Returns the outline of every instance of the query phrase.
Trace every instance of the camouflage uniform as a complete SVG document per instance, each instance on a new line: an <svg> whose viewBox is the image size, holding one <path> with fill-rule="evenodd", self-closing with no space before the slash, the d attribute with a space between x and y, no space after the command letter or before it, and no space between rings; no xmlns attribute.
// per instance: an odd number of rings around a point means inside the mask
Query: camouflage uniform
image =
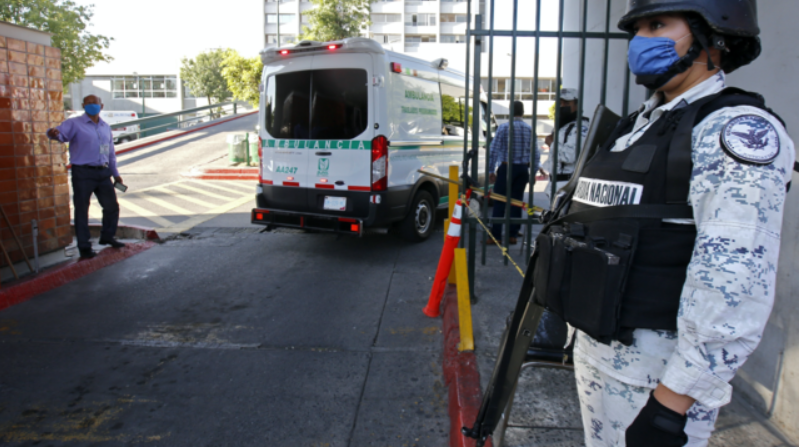
<svg viewBox="0 0 802 448"><path fill-rule="evenodd" d="M685 431L689 438L688 446L704 446L713 430L719 408L731 400L730 381L758 344L773 305L784 201L795 158L793 143L780 122L768 112L749 106L722 108L704 119L693 130L692 170L689 203L693 207L697 234L694 250L681 296L677 320L678 332L635 329L633 345L627 347L615 341L607 346L578 331L574 352L576 363L575 375L581 404L587 446L623 446L625 431L645 404L650 391L661 382L674 392L692 397L697 401L689 411ZM772 163L764 165L740 163L721 148L721 131L733 118L754 114L769 122L779 136L779 153ZM658 107L660 98L655 96L644 104L632 132L618 139L612 151L622 151L641 137L646 129L666 112L723 90L726 76L720 72L669 103Z"/></svg>
<svg viewBox="0 0 802 448"><path fill-rule="evenodd" d="M553 167L553 158L555 150L559 140L558 169L558 174L571 174L574 172L576 160L576 143L578 127L575 120L561 127L550 147L549 155L546 163L541 166L545 171L550 173ZM588 120L582 118L582 124L581 129L583 142L589 131ZM549 181L546 186L545 193L550 199L551 189L551 182ZM557 186L557 191L568 183L567 181L558 181ZM575 125L571 126L572 122Z"/></svg>

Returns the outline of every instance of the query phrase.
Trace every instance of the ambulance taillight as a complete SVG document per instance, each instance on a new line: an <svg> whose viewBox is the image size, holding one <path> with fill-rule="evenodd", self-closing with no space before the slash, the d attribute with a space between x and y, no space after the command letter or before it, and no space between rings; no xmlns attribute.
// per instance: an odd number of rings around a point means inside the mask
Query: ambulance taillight
<svg viewBox="0 0 802 448"><path fill-rule="evenodd" d="M371 175L371 191L386 191L388 186L387 177L388 155L388 149L389 143L386 137L379 135L372 140L371 155L372 166Z"/></svg>

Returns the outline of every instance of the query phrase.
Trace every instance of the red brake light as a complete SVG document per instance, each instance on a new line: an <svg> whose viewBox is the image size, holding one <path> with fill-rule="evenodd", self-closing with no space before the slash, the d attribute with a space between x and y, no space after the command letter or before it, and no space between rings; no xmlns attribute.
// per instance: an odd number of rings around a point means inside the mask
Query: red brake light
<svg viewBox="0 0 802 448"><path fill-rule="evenodd" d="M400 73L402 72L402 68L400 63L396 63L395 62L391 63L391 71L392 71L396 73Z"/></svg>
<svg viewBox="0 0 802 448"><path fill-rule="evenodd" d="M360 231L359 230L359 225L357 224L352 224L351 227L351 231L356 232Z"/></svg>
<svg viewBox="0 0 802 448"><path fill-rule="evenodd" d="M131 116L134 117L137 115L134 113L132 113Z"/></svg>
<svg viewBox="0 0 802 448"><path fill-rule="evenodd" d="M388 154L388 149L389 143L386 137L381 135L376 137L372 140L371 151L372 170L371 173L371 191L385 191L388 185L387 178Z"/></svg>
<svg viewBox="0 0 802 448"><path fill-rule="evenodd" d="M281 55L285 55L289 54L289 50L281 50L280 53Z"/></svg>
<svg viewBox="0 0 802 448"><path fill-rule="evenodd" d="M256 220L261 221L264 219L263 213L256 213Z"/></svg>
<svg viewBox="0 0 802 448"><path fill-rule="evenodd" d="M334 50L338 48L338 46L334 44L330 45L328 47L329 50Z"/></svg>

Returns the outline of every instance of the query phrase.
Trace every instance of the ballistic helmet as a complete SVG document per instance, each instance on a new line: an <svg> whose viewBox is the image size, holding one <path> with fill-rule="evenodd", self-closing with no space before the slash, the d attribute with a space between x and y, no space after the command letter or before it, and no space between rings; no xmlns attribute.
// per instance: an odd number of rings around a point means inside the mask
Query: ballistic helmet
<svg viewBox="0 0 802 448"><path fill-rule="evenodd" d="M633 33L633 25L638 19L655 15L676 13L685 15L695 38L704 49L709 45L721 50L721 68L727 73L750 63L758 57L761 51L761 45L758 36L760 32L757 21L757 9L756 0L628 0L625 15L619 20L618 27L623 31Z"/></svg>

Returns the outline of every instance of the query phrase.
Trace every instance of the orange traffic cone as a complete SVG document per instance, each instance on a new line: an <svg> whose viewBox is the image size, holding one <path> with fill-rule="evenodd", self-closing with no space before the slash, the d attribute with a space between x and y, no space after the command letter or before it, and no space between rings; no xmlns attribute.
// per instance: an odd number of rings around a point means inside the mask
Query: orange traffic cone
<svg viewBox="0 0 802 448"><path fill-rule="evenodd" d="M454 250L457 246L460 239L460 235L462 212L462 202L458 199L455 205L448 231L441 254L434 281L427 306L423 308L423 313L430 317L438 317L440 313L440 306L449 274L454 258Z"/></svg>

